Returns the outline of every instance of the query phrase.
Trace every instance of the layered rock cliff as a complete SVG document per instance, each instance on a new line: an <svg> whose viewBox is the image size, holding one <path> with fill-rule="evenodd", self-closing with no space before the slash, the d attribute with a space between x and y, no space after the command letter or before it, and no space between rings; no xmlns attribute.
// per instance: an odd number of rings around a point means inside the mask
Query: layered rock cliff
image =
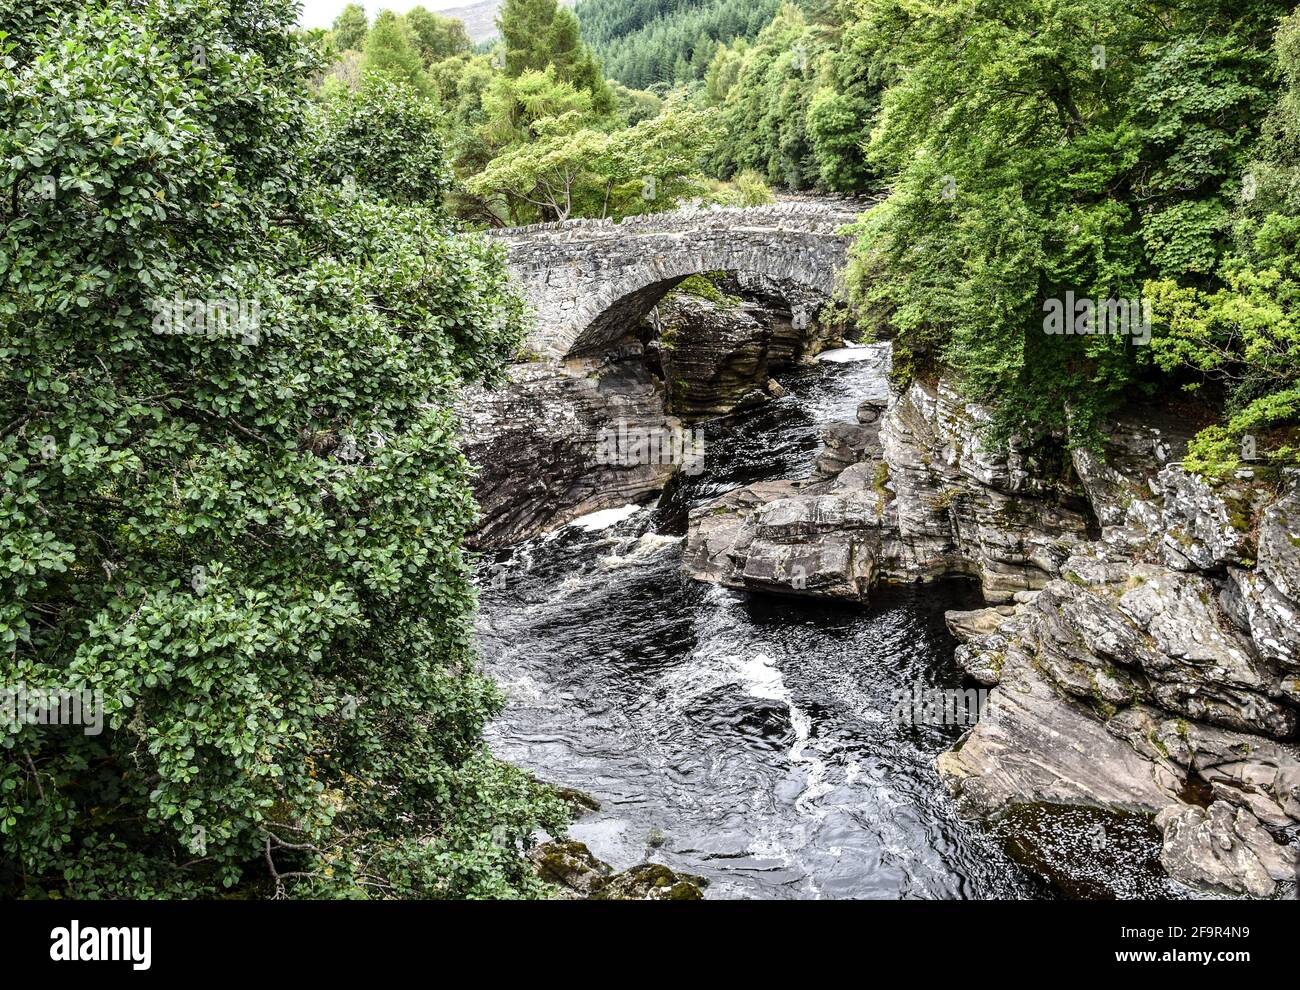
<svg viewBox="0 0 1300 990"><path fill-rule="evenodd" d="M461 405L462 448L477 470L474 487L482 518L472 540L478 548L516 542L590 512L642 501L661 491L678 466L661 458L601 458L597 439L604 433L651 431L656 435L683 428L681 422L667 413L665 386L646 369L640 344L633 343L608 357L513 365L508 383L494 390L479 390L467 395Z"/></svg>
<svg viewBox="0 0 1300 990"><path fill-rule="evenodd" d="M1074 806L1148 815L1163 835L1162 861L1173 878L1205 892L1269 896L1279 882L1300 880L1300 752L1295 745L1300 693L1300 477L1249 472L1214 487L1179 466L1187 428L1154 410L1141 410L1113 424L1103 449L1076 448L1068 456L1016 448L993 454L979 440L985 414L945 387L915 383L881 409L864 405L857 423L830 427L814 478L807 483L771 482L737 490L692 512L685 565L695 578L748 590L865 600L876 583L965 575L979 579L988 608L949 615L949 626L962 643L956 657L973 681L993 688L979 722L936 764L942 779L967 813L992 819L1027 806Z"/></svg>

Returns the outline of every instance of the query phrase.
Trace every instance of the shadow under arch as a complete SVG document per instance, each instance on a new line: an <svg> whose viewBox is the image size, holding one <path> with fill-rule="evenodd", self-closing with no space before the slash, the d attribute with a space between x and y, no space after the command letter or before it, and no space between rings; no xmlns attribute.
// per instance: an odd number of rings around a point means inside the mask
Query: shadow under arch
<svg viewBox="0 0 1300 990"><path fill-rule="evenodd" d="M802 318L811 324L819 310L835 299L836 271L810 272L791 265L737 267L726 264L688 265L685 270L647 280L644 274L634 273L606 285L579 309L575 323L575 335L564 356L578 356L597 352L628 334L676 287L692 276L725 273L743 281L757 276L766 280L776 290L769 293L783 299L790 308L798 329Z"/></svg>

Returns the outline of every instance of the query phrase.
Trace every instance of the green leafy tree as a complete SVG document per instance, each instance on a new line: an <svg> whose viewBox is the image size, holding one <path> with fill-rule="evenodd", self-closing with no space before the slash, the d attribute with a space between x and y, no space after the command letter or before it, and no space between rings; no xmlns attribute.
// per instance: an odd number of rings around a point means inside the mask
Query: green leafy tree
<svg viewBox="0 0 1300 990"><path fill-rule="evenodd" d="M520 312L497 247L456 236L416 186L390 201L380 183L407 171L364 150L398 120L406 153L434 165L423 110L384 87L375 113L360 99L330 105L322 119L304 94L315 58L292 30L299 9L287 0L9 4L0 13L10 33L0 44L0 335L0 683L53 692L101 692L104 728L0 723L0 888L13 896L212 896L227 890L290 896L527 896L539 890L519 851L538 827L561 828L560 806L523 774L492 759L480 735L502 698L475 669L469 621L475 598L461 544L475 512L452 408L462 384L492 379L517 343ZM348 191L328 182L346 164L388 170Z"/></svg>
<svg viewBox="0 0 1300 990"><path fill-rule="evenodd" d="M658 95L649 91L632 89L616 82L610 83L618 114L625 126L633 126L656 115L662 107L664 102Z"/></svg>
<svg viewBox="0 0 1300 990"><path fill-rule="evenodd" d="M860 52L851 32L841 26L811 21L801 8L786 3L752 41L719 46L704 71L703 100L724 110L725 139L719 143L712 167L724 177L740 170L760 171L773 183L796 189L818 187L842 191L859 191L875 185L875 174L865 161L865 147L878 102L879 86L871 74L871 48Z"/></svg>
<svg viewBox="0 0 1300 990"><path fill-rule="evenodd" d="M335 45L340 51L361 49L365 42L368 29L368 21L363 7L359 4L351 3L346 6L335 19L332 26Z"/></svg>
<svg viewBox="0 0 1300 990"><path fill-rule="evenodd" d="M670 0L581 0L576 10L583 37L603 63L607 75L633 87L687 84L703 78L720 43L753 38L770 22L781 0L694 0L688 4Z"/></svg>
<svg viewBox="0 0 1300 990"><path fill-rule="evenodd" d="M439 206L450 176L443 149L441 116L435 104L401 83L396 83L380 73L367 74L358 90L341 89L330 92L322 102L320 145L313 157L323 181L360 187L374 197L394 202Z"/></svg>
<svg viewBox="0 0 1300 990"><path fill-rule="evenodd" d="M486 201L504 201L510 222L518 223L535 217L545 220L562 220L574 216L621 216L670 208L681 196L702 190L698 177L699 160L712 148L716 111L693 108L678 101L634 127L605 132L582 125L583 114L577 109L531 122L534 138L509 147L466 183L470 192Z"/></svg>
<svg viewBox="0 0 1300 990"><path fill-rule="evenodd" d="M610 140L610 135L589 129L573 130L573 114L541 121L536 139L515 147L492 161L483 172L466 183L470 192L488 200L499 197L506 200L511 217L519 220L521 205L537 209L544 220L566 220L573 212L575 199L583 182L593 183L593 166L606 153Z"/></svg>
<svg viewBox="0 0 1300 990"><path fill-rule="evenodd" d="M505 0L497 19L504 47L504 69L509 76L516 77L528 72L553 71L558 80L569 83L591 94L594 110L605 115L614 109L614 99L594 57L581 40L578 22L572 11L558 7L557 0Z"/></svg>
<svg viewBox="0 0 1300 990"><path fill-rule="evenodd" d="M1136 7L1113 0L1019 0L1010 8L981 7L959 0L931 4L924 17L902 0L855 0L855 38L873 56L875 73L891 81L868 149L871 162L890 179L893 194L863 222L852 281L868 327L898 337L899 368L949 372L972 397L996 407L993 435L1069 430L1075 443L1093 439L1105 415L1130 387L1153 381L1150 350L1120 335L1049 335L1044 332L1044 305L1069 291L1094 300L1139 298L1146 279L1178 269L1208 275L1228 247L1228 203L1269 98L1268 41L1284 5L1260 3L1231 8L1205 3Z"/></svg>
<svg viewBox="0 0 1300 990"><path fill-rule="evenodd" d="M1153 344L1160 366L1169 372L1190 371L1196 376L1185 387L1195 391L1207 384L1226 392L1226 422L1206 428L1190 445L1187 465L1211 477L1224 477L1242 466L1243 442L1249 437L1261 462L1279 465L1300 462L1300 15L1292 14L1278 29L1275 48L1277 64L1285 83L1240 181L1233 225L1233 249L1224 259L1214 286L1199 285L1192 265L1177 278L1164 278L1147 284L1159 322Z"/></svg>
<svg viewBox="0 0 1300 990"><path fill-rule="evenodd" d="M413 42L426 66L439 61L470 51L473 45L461 21L434 13L421 6L415 6L404 15L404 19L410 30Z"/></svg>

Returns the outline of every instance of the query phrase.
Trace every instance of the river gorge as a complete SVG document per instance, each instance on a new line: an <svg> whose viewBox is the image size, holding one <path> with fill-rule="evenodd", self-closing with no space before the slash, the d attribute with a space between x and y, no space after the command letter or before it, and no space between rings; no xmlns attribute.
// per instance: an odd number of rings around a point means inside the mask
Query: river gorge
<svg viewBox="0 0 1300 990"><path fill-rule="evenodd" d="M979 444L984 413L942 382L890 384L890 343L841 346L831 307L820 310L778 279L753 273L712 276L718 295L674 292L592 352L518 364L507 387L471 399L466 450L480 472L480 656L509 699L488 737L497 755L598 801L568 832L613 870L653 861L707 883L708 897L973 898L1295 896L1300 764L1294 745L1300 664L1294 620L1299 537L1294 478L1243 478L1230 494L1213 491L1177 466L1189 428L1165 410L1137 409L1112 429L1103 452L1048 443L996 453ZM661 428L699 438L702 464L598 454L613 429L634 435ZM956 699L977 699L978 710L949 711Z"/></svg>

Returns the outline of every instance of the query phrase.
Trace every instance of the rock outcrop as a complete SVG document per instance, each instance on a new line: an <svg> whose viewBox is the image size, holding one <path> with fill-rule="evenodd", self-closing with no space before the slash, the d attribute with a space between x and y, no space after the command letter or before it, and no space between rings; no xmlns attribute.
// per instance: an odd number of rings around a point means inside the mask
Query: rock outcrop
<svg viewBox="0 0 1300 990"><path fill-rule="evenodd" d="M877 580L885 550L883 542L892 530L876 438L879 428L880 404L868 401L859 408L857 424L831 424L823 435L826 446L817 458L813 482L802 485L788 481L759 483L735 490L690 512L684 567L696 579L752 591L781 594L818 596L864 601Z"/></svg>
<svg viewBox="0 0 1300 990"><path fill-rule="evenodd" d="M765 383L800 358L804 340L787 317L766 306L749 303L739 297L718 302L691 295L677 295L663 301L649 317L654 338L646 345L648 354L668 387L672 412L687 421L724 415L748 403L766 400Z"/></svg>
<svg viewBox="0 0 1300 990"><path fill-rule="evenodd" d="M1165 836L1160 860L1170 875L1186 885L1210 891L1264 897L1274 894L1277 881L1296 881L1300 863L1295 847L1278 845L1249 810L1219 800L1207 808L1169 806L1157 816L1157 824Z"/></svg>
<svg viewBox="0 0 1300 990"><path fill-rule="evenodd" d="M1296 490L1265 512L1260 551L1272 568L1187 570L1122 554L1115 545L1095 544L1065 561L1060 578L1015 607L951 615L950 627L962 640L956 659L973 678L994 686L983 717L954 750L939 757L939 773L966 811L992 817L1020 804L1044 801L1148 813L1165 836L1162 861L1172 878L1209 892L1267 896L1280 880L1297 881L1294 847L1282 844L1269 829L1290 830L1300 823L1300 749L1296 749L1295 651L1277 621L1298 607L1274 582L1278 573L1287 588L1288 558L1297 548L1289 539L1279 546L1300 501ZM1194 546L1174 562L1200 560L1228 567L1222 543ZM1160 475L1180 484L1171 501L1178 519L1187 519L1178 468L1166 468ZM1125 521L1119 543L1163 554L1164 541L1132 543ZM1212 522L1200 528L1216 540L1225 531ZM1222 520L1221 510L1208 506L1201 520ZM1202 505L1215 496L1201 492Z"/></svg>
<svg viewBox="0 0 1300 990"><path fill-rule="evenodd" d="M898 552L890 572L919 578L969 573L979 578L986 598L992 602L1010 602L1017 592L1040 588L1057 575L1073 549L1090 538L1089 506L1064 479L1061 467L1013 443L1005 455L988 450L980 440L980 428L988 417L981 408L963 401L945 385L913 383L891 406L881 428L882 455L887 466L897 528Z"/></svg>
<svg viewBox="0 0 1300 990"><path fill-rule="evenodd" d="M858 422L828 425L811 483L799 486L756 485L692 512L686 569L698 578L740 588L863 599L877 580L907 581L959 575L978 576L988 601L1011 602L1017 592L1037 589L1056 576L1072 551L1090 538L1090 520L1085 499L1064 484L1043 482L1032 455L1014 452L1004 457L989 453L980 445L976 430L983 415L946 389L915 384L889 405L868 401L858 410Z"/></svg>
<svg viewBox="0 0 1300 990"><path fill-rule="evenodd" d="M978 723L936 763L940 775L966 814L1007 820L1023 807L1075 807L1146 816L1163 835L1162 863L1175 880L1211 893L1268 896L1280 881L1296 882L1296 846L1285 841L1300 825L1300 693L1300 477L1240 476L1216 486L1186 472L1179 463L1190 429L1165 412L1140 409L1114 424L1103 444L1062 453L1011 443L1005 455L986 450L979 437L985 414L945 387L915 383L881 408L864 408L859 423L831 426L809 482L767 482L734 491L691 512L685 567L694 577L740 589L864 600L876 583L965 575L979 578L989 608L948 614L949 627L961 642L955 658L972 680L993 688Z"/></svg>
<svg viewBox="0 0 1300 990"><path fill-rule="evenodd" d="M474 538L475 546L488 547L519 541L587 513L643 500L660 491L680 464L663 457L602 458L598 443L603 431L650 431L659 437L683 429L683 423L665 413L665 387L646 370L640 346L635 344L607 358L513 365L508 384L491 391L480 389L466 396L461 406L462 448L477 470L473 488L482 514Z"/></svg>

